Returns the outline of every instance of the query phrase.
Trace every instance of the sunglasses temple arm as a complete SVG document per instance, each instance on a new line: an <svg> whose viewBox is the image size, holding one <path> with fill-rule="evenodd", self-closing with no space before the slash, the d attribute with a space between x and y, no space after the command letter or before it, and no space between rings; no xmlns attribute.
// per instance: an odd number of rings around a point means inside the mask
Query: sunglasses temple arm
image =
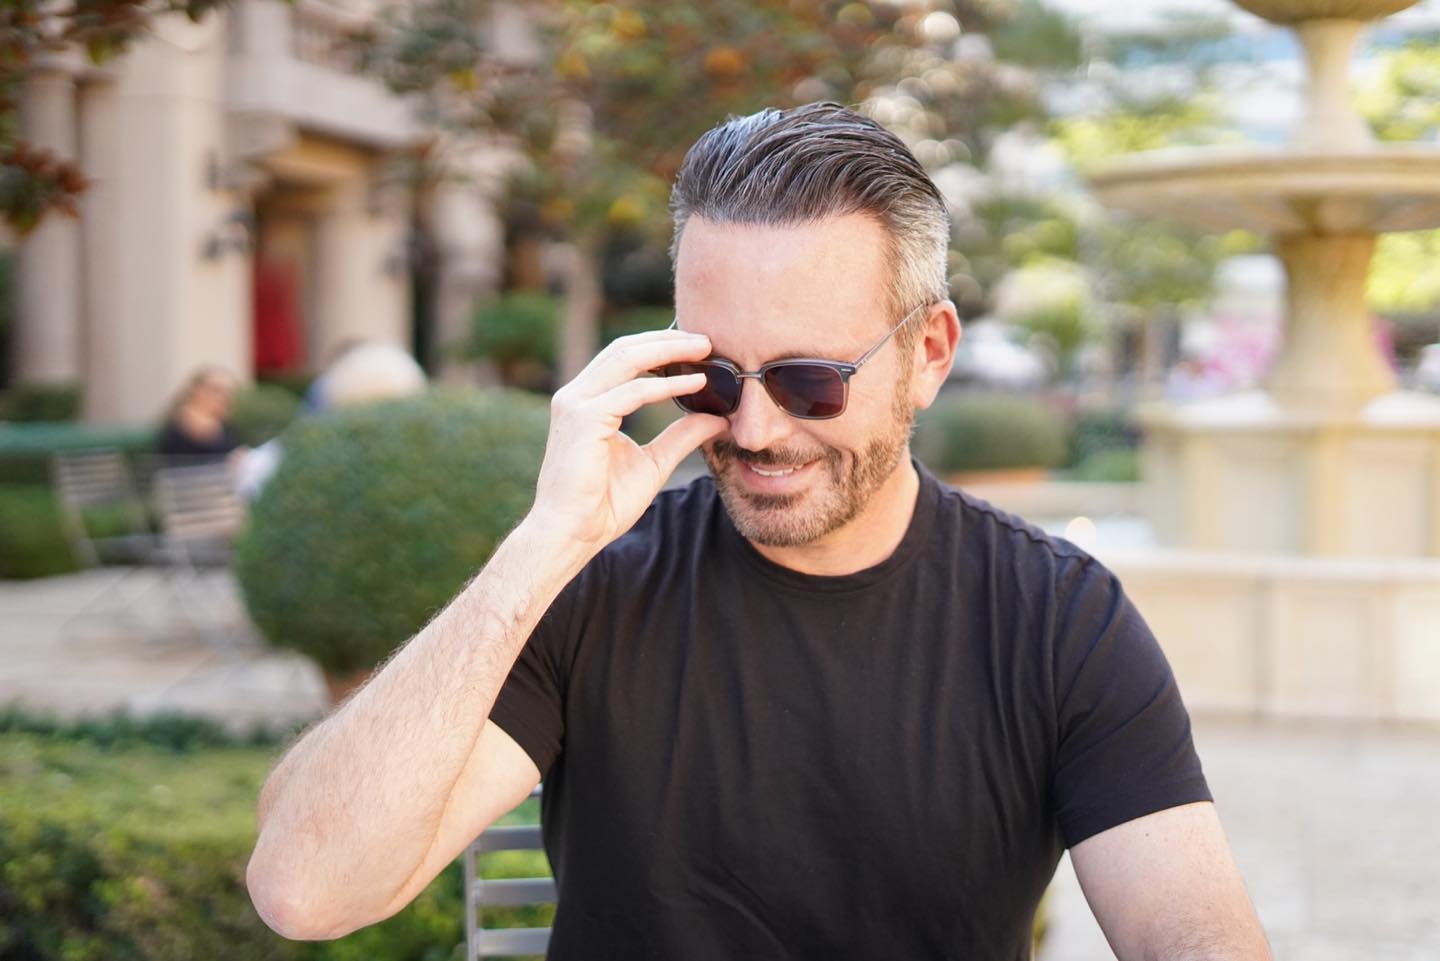
<svg viewBox="0 0 1440 961"><path fill-rule="evenodd" d="M896 325L857 360L852 366L857 369L874 356L889 339L922 310L931 305L922 304L911 311Z"/></svg>

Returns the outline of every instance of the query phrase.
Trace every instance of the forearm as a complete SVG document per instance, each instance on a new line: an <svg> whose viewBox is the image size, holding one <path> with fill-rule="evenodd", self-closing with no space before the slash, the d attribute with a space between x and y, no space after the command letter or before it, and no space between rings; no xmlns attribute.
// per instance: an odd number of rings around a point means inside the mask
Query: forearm
<svg viewBox="0 0 1440 961"><path fill-rule="evenodd" d="M259 798L259 836L248 875L260 910L278 917L340 917L368 915L389 902L416 870L430 848L455 783L470 756L500 688L531 631L560 590L588 559L588 551L549 535L527 520L497 549L489 564L353 698L296 744L268 778Z"/></svg>

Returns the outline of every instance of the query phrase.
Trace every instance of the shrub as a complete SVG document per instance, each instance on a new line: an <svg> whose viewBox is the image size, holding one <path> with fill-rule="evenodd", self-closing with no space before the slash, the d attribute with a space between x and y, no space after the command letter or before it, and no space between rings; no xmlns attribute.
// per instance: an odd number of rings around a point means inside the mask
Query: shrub
<svg viewBox="0 0 1440 961"><path fill-rule="evenodd" d="M251 616L271 643L305 652L334 676L372 668L438 611L482 564L531 503L547 431L548 413L544 400L516 391L440 392L344 410L297 422L285 435L285 457L252 510L250 526L239 542L234 566Z"/></svg>
<svg viewBox="0 0 1440 961"><path fill-rule="evenodd" d="M8 390L0 401L0 420L16 422L69 422L79 417L82 405L83 391L80 384L71 382L58 383L29 383L16 385Z"/></svg>
<svg viewBox="0 0 1440 961"><path fill-rule="evenodd" d="M245 444L255 447L275 437L299 415L301 408L301 401L293 392L279 385L262 383L254 385L238 393L232 408L231 421Z"/></svg>
<svg viewBox="0 0 1440 961"><path fill-rule="evenodd" d="M487 358L495 362L507 384L531 385L539 370L549 371L556 363L561 308L558 300L550 295L533 291L516 291L505 294L496 301L478 308L473 316L471 336L465 353L472 358Z"/></svg>
<svg viewBox="0 0 1440 961"><path fill-rule="evenodd" d="M277 387L292 395L298 400L302 400L317 376L315 373L304 371L264 371L256 373L256 384Z"/></svg>
<svg viewBox="0 0 1440 961"><path fill-rule="evenodd" d="M1068 475L1068 480L1088 482L1130 483L1141 480L1140 453L1134 448L1113 448L1099 451L1090 455L1072 468Z"/></svg>
<svg viewBox="0 0 1440 961"><path fill-rule="evenodd" d="M278 747L299 730L295 729L278 729L257 723L246 735L233 733L213 719L164 712L138 717L117 711L102 715L65 719L16 705L0 708L0 736L17 733L43 735L48 738L88 743L103 748L132 748L138 745L147 745L182 754L224 747Z"/></svg>
<svg viewBox="0 0 1440 961"><path fill-rule="evenodd" d="M675 316L674 308L670 306L643 306L614 311L608 315L602 324L602 343L608 343L619 337L642 332L666 329L671 324Z"/></svg>
<svg viewBox="0 0 1440 961"><path fill-rule="evenodd" d="M54 496L47 487L37 485L0 485L0 578L37 578L73 572L78 566L64 533Z"/></svg>
<svg viewBox="0 0 1440 961"><path fill-rule="evenodd" d="M387 921L333 942L289 942L270 931L253 910L244 883L245 866L255 838L254 807L261 783L275 756L275 748L226 748L176 754L160 747L133 744L120 749L30 734L0 733L0 961L107 961L114 958L153 961L293 961L346 961L375 958L397 961L443 961L457 956L463 939L463 906L459 865L451 865L405 909Z"/></svg>
<svg viewBox="0 0 1440 961"><path fill-rule="evenodd" d="M934 470L943 473L1027 467L1050 468L1063 463L1067 450L1067 440L1063 420L1038 398L1023 394L963 392L942 394L932 406L919 414L913 448L916 456Z"/></svg>
<svg viewBox="0 0 1440 961"><path fill-rule="evenodd" d="M1139 445L1139 434L1125 410L1117 408L1093 408L1081 410L1076 416L1072 432L1068 462L1073 467L1078 468L1083 462L1103 452L1116 451L1133 451Z"/></svg>

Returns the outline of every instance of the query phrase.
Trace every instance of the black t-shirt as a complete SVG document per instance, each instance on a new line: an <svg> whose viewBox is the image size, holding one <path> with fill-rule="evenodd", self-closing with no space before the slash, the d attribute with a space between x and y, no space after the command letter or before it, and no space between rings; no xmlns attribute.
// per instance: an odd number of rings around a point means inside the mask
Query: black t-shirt
<svg viewBox="0 0 1440 961"><path fill-rule="evenodd" d="M916 511L899 548L882 564L842 578L805 575L769 562L736 532L709 477L660 495L639 523L594 559L551 606L517 662L490 717L528 752L544 776L543 833L559 890L551 959L955 959L1008 961L1028 957L1031 920L1064 846L1153 811L1210 798L1173 676L1156 642L1110 572L1082 551L969 496L942 486L922 468Z"/></svg>

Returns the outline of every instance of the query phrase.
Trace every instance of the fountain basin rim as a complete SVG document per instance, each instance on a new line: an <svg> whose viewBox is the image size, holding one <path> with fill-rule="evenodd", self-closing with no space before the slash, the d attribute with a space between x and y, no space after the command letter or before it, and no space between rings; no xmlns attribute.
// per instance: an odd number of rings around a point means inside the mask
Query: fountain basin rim
<svg viewBox="0 0 1440 961"><path fill-rule="evenodd" d="M1274 23L1285 25L1296 25L1309 21L1324 19L1336 19L1366 22L1387 17L1413 6L1419 0L1234 0L1235 5L1255 15Z"/></svg>
<svg viewBox="0 0 1440 961"><path fill-rule="evenodd" d="M1440 560L1428 557L1343 555L1276 554L1189 548L1165 545L1154 547L1108 547L1101 544L1092 552L1109 566L1120 568L1135 566L1154 573L1183 574L1196 578L1244 575L1255 577L1285 577L1325 583L1374 584L1388 587L1397 584L1434 584L1440 577Z"/></svg>
<svg viewBox="0 0 1440 961"><path fill-rule="evenodd" d="M1323 151L1245 147L1227 148L1192 148L1133 155L1091 175L1091 188L1101 204L1185 223L1204 230L1219 231L1242 228L1272 235L1374 233L1440 228L1440 150L1426 144Z"/></svg>
<svg viewBox="0 0 1440 961"><path fill-rule="evenodd" d="M1171 148L1135 154L1113 161L1090 175L1089 180L1099 189L1140 183L1169 182L1219 176L1260 175L1293 177L1308 174L1333 174L1369 175L1398 172L1431 174L1440 173L1440 146L1425 144L1376 144L1360 148L1298 149L1293 147L1217 146Z"/></svg>
<svg viewBox="0 0 1440 961"><path fill-rule="evenodd" d="M1286 407L1265 390L1249 390L1184 403L1154 402L1142 405L1135 412L1136 420L1148 431L1218 432L1263 434L1268 433L1307 433L1319 431L1364 431L1368 433L1434 433L1440 439L1440 396L1412 391L1397 391L1382 395L1352 410L1342 411Z"/></svg>

